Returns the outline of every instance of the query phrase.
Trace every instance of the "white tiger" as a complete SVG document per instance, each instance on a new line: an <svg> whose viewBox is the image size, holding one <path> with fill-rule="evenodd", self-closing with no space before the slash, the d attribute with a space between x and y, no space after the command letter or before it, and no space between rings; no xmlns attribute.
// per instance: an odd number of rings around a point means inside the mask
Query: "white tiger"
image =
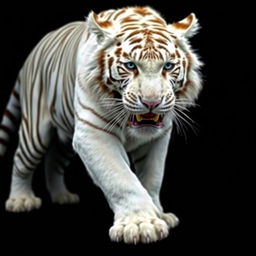
<svg viewBox="0 0 256 256"><path fill-rule="evenodd" d="M158 13L149 7L130 7L121 9L104 11L97 15L91 12L85 22L74 22L48 34L42 39L29 56L20 72L4 114L0 128L0 155L4 155L9 138L20 118L19 144L15 153L10 194L6 204L6 209L13 212L28 211L41 206L41 199L35 196L31 187L32 174L44 155L47 186L53 202L62 203L75 203L79 201L78 195L70 193L65 186L63 177L64 169L69 163L73 153L71 144L82 160L95 184L101 188L114 214L114 223L109 232L111 240L129 243L149 243L167 237L169 228L175 227L178 223L178 219L173 213L164 213L159 198L168 146L173 125L184 109L194 103L201 88L201 82L199 70L201 64L187 40L197 32L199 26L195 15L191 14L182 21L168 25ZM135 174L131 169L131 160L135 168Z"/></svg>

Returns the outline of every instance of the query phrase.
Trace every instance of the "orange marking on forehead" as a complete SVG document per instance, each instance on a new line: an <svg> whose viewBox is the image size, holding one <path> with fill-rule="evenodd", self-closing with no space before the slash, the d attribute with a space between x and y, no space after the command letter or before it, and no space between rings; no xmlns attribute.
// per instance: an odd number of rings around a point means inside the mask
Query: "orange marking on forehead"
<svg viewBox="0 0 256 256"><path fill-rule="evenodd" d="M131 50L131 54L134 50L138 49L141 49L143 47L141 45L138 45L134 46Z"/></svg>
<svg viewBox="0 0 256 256"><path fill-rule="evenodd" d="M139 30L137 30L132 32L124 39L126 40L137 34L141 33L143 31Z"/></svg>
<svg viewBox="0 0 256 256"><path fill-rule="evenodd" d="M120 9L122 10L117 11L114 17L113 16L113 20L115 20L122 14L126 12L126 10L124 9Z"/></svg>
<svg viewBox="0 0 256 256"><path fill-rule="evenodd" d="M169 38L161 32L159 31L155 31L155 30L151 32L154 34L155 34L159 35L169 41L171 41L170 38Z"/></svg>
<svg viewBox="0 0 256 256"><path fill-rule="evenodd" d="M140 15L143 16L152 15L152 14L147 8L143 7L135 7L134 10L135 13Z"/></svg>
<svg viewBox="0 0 256 256"><path fill-rule="evenodd" d="M162 19L158 18L154 18L154 19L147 20L150 22L157 23L162 25L166 25L166 24Z"/></svg>
<svg viewBox="0 0 256 256"><path fill-rule="evenodd" d="M116 49L115 54L117 57L120 57L122 52L122 48L120 47Z"/></svg>
<svg viewBox="0 0 256 256"><path fill-rule="evenodd" d="M124 58L129 58L129 54L125 52L123 52L122 55Z"/></svg>
<svg viewBox="0 0 256 256"><path fill-rule="evenodd" d="M124 23L133 22L137 22L140 20L129 17L126 17L121 20L121 24Z"/></svg>
<svg viewBox="0 0 256 256"><path fill-rule="evenodd" d="M132 40L131 40L130 44L138 43L142 41L144 39L140 38L136 38Z"/></svg>
<svg viewBox="0 0 256 256"><path fill-rule="evenodd" d="M165 47L161 45L158 45L157 47L158 49L162 49L166 51L167 52L169 52L169 50Z"/></svg>
<svg viewBox="0 0 256 256"><path fill-rule="evenodd" d="M163 39L154 39L154 41L155 41L162 44L167 45L169 44Z"/></svg>
<svg viewBox="0 0 256 256"><path fill-rule="evenodd" d="M130 26L130 24L127 26L122 26L122 31L135 30L139 29L139 27L137 26Z"/></svg>

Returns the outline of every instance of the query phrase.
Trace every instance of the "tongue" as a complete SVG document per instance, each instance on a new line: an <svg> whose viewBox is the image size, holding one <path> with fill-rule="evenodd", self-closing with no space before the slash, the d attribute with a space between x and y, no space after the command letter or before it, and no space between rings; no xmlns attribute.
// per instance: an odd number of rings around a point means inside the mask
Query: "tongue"
<svg viewBox="0 0 256 256"><path fill-rule="evenodd" d="M147 119L149 119L155 117L155 114L153 113L148 113L141 115L141 116Z"/></svg>

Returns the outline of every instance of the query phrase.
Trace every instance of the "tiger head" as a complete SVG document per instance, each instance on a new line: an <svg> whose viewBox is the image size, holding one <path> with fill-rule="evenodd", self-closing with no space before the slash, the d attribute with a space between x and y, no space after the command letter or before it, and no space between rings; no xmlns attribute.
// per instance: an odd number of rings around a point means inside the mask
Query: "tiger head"
<svg viewBox="0 0 256 256"><path fill-rule="evenodd" d="M111 10L103 12L97 15L91 11L88 17L87 22L91 36L94 38L95 42L97 63L95 65L95 70L97 70L97 79L100 91L107 96L109 102L110 97L113 106L116 104L120 111L115 112L122 122L126 124L132 133L137 135L153 133L158 133L171 126L173 120L176 116L181 115L181 110L192 104L197 97L201 87L201 83L199 69L201 64L197 56L191 49L188 38L195 34L199 27L196 17L193 13L181 21L168 25L162 17L155 11L148 7L133 7L116 10Z"/></svg>

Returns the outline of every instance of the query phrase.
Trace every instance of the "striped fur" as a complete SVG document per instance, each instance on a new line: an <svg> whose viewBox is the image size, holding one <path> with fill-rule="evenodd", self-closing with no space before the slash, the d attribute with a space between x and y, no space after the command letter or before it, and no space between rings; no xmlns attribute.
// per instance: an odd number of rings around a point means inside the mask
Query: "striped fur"
<svg viewBox="0 0 256 256"><path fill-rule="evenodd" d="M69 163L74 153L71 146L79 155L93 180L103 191L115 215L115 221L109 235L113 241L123 241L127 243L150 242L165 238L168 234L168 228L176 226L178 222L176 215L164 213L159 198L169 140L174 122L179 124L178 117L185 119L186 115L182 111L195 102L201 88L201 83L199 69L201 64L196 54L192 50L188 39L198 31L198 23L193 13L183 20L170 25L155 11L149 7L130 7L117 10L109 10L96 14L91 12L85 22L74 22L46 35L32 51L21 70L0 124L0 156L4 155L11 134L19 127L19 144L15 152L10 195L6 203L6 209L13 212L28 211L41 206L41 200L35 196L31 188L31 183L33 172L44 156L47 186L54 203L74 203L79 201L78 195L70 193L65 186L63 176L65 168ZM129 151L136 170L136 175L130 170Z"/></svg>

